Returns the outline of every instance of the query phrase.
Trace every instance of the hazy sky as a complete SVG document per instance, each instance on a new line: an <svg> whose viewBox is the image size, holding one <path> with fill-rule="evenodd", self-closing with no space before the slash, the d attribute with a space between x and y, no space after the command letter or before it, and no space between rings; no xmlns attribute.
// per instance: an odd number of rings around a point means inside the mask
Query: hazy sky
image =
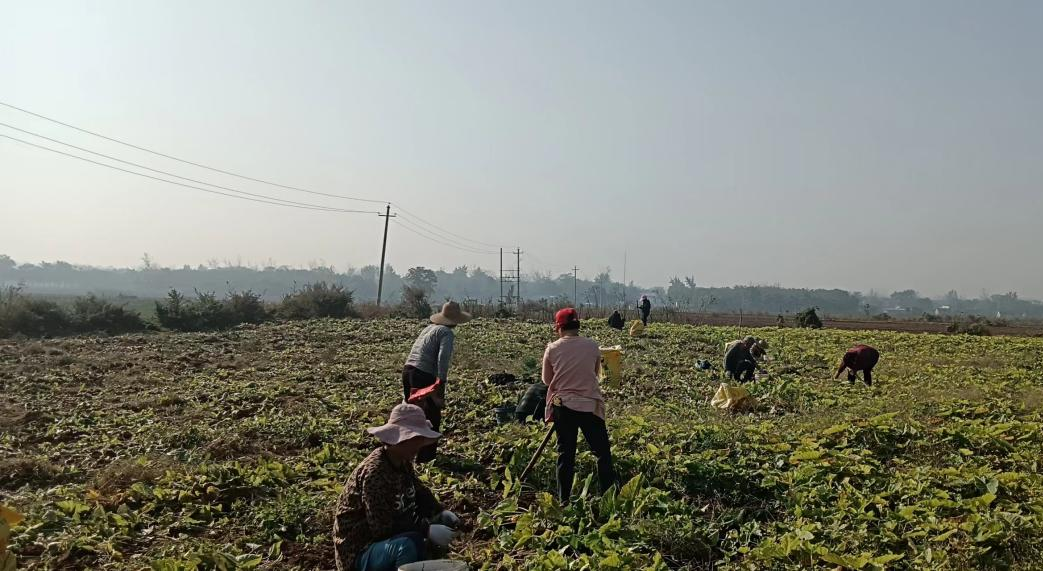
<svg viewBox="0 0 1043 572"><path fill-rule="evenodd" d="M928 294L1013 291L1043 299L1043 224L1043 1L842 2L330 2L60 2L0 0L0 101L162 152L264 179L326 192L394 201L449 231L488 243L522 246L524 270L593 273L610 266L619 278L627 251L627 277L643 284L665 284L671 275L694 275L701 285L764 283L859 290L914 288ZM341 268L379 262L382 221L378 216L294 210L215 196L91 165L0 138L0 251L20 261L63 260L134 267L146 251L161 265L198 264L209 259L301 265L321 260ZM259 185L161 159L0 107L0 121L73 144L200 180L298 201L348 208L380 208ZM452 250L392 224L387 262L402 271L411 266L498 265L498 256ZM59 148L54 144L0 126L0 133Z"/></svg>

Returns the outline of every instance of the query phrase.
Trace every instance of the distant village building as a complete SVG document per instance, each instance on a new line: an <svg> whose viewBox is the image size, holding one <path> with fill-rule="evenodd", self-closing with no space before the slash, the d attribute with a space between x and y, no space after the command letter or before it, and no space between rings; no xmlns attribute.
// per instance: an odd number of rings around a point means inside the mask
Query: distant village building
<svg viewBox="0 0 1043 572"><path fill-rule="evenodd" d="M945 306L940 306L935 309L934 314L937 316L947 316L951 314L951 307L947 305L943 305Z"/></svg>

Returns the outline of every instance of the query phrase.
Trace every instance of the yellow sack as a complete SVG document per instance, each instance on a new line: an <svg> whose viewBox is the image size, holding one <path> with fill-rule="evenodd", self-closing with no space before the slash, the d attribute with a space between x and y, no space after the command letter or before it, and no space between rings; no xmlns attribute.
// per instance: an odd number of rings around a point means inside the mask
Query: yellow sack
<svg viewBox="0 0 1043 572"><path fill-rule="evenodd" d="M609 387L616 388L620 387L622 378L622 347L617 345L610 347L601 347L601 363L600 382L606 382Z"/></svg>
<svg viewBox="0 0 1043 572"><path fill-rule="evenodd" d="M644 324L639 320L634 320L631 325L629 329L629 334L635 337L643 335L645 328Z"/></svg>
<svg viewBox="0 0 1043 572"><path fill-rule="evenodd" d="M7 549L9 538L10 528L22 522L23 516L17 512L0 505L0 570L17 570L17 563L14 554L10 553Z"/></svg>
<svg viewBox="0 0 1043 572"><path fill-rule="evenodd" d="M756 401L745 388L738 386L730 386L723 382L711 400L711 404L713 407L730 411L741 411L751 409L756 406Z"/></svg>

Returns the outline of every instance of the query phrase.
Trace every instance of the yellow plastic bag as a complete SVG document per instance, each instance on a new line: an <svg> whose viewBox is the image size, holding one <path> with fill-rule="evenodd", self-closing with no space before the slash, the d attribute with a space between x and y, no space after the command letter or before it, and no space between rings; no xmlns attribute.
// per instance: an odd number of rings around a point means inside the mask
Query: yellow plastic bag
<svg viewBox="0 0 1043 572"><path fill-rule="evenodd" d="M730 386L726 383L722 383L711 400L711 404L713 407L730 411L742 411L754 408L756 405L756 401L745 388L738 386Z"/></svg>
<svg viewBox="0 0 1043 572"><path fill-rule="evenodd" d="M636 337L643 335L645 328L644 324L639 320L634 320L631 324L629 331L630 336Z"/></svg>
<svg viewBox="0 0 1043 572"><path fill-rule="evenodd" d="M617 345L610 347L601 347L601 364L600 381L604 383L606 382L609 387L616 388L620 387L622 378L622 347Z"/></svg>
<svg viewBox="0 0 1043 572"><path fill-rule="evenodd" d="M17 570L17 563L14 555L7 550L10 528L22 522L23 516L17 512L0 505L0 570Z"/></svg>

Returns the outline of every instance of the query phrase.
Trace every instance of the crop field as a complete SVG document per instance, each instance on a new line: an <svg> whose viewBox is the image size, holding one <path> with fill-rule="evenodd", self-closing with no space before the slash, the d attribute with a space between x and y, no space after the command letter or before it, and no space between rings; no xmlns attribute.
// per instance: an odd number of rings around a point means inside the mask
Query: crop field
<svg viewBox="0 0 1043 572"><path fill-rule="evenodd" d="M624 384L606 391L613 455L626 486L602 497L590 483L594 460L581 441L575 501L564 508L552 498L554 450L548 450L524 485L516 479L544 434L542 423L497 425L493 408L516 399L525 386L491 386L483 378L494 372L531 374L553 332L548 324L481 319L458 328L440 459L419 471L446 506L465 519L452 553L475 569L791 568L1021 568L1043 568L1043 381L1043 339L862 331L774 329L746 330L771 342L766 373L746 386L761 404L754 413L726 414L709 407L720 373L695 369L696 358L719 364L723 344L737 336L737 328L654 324L643 338L632 338L597 324L584 331L604 345L624 345ZM310 569L333 567L331 529L333 504L352 468L376 445L363 429L382 423L400 396L399 370L422 323L408 320L318 320L237 328L226 332L0 342L0 503L26 516L11 532L10 547L21 568ZM876 346L883 355L871 388L830 379L842 351L857 341Z"/></svg>

